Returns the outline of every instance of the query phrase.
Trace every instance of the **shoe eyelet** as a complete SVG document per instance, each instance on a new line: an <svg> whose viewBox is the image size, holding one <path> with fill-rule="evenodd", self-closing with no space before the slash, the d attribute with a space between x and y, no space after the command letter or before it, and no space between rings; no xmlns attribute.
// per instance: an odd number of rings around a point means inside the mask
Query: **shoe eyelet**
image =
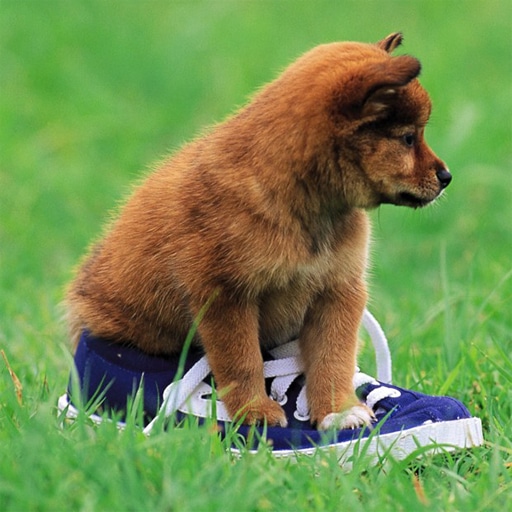
<svg viewBox="0 0 512 512"><path fill-rule="evenodd" d="M274 401L276 401L279 405L283 406L288 402L288 398L286 394L280 396L275 395L277 396L271 395L270 398Z"/></svg>
<svg viewBox="0 0 512 512"><path fill-rule="evenodd" d="M310 416L309 414L302 416L296 409L293 414L294 418L302 422L306 422L310 420Z"/></svg>

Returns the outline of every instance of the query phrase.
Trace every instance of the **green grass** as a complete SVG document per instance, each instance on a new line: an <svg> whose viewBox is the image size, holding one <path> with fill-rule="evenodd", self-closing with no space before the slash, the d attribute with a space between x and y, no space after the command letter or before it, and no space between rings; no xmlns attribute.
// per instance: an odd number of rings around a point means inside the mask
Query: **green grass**
<svg viewBox="0 0 512 512"><path fill-rule="evenodd" d="M508 1L236 1L184 2L144 1L54 1L0 0L0 345L10 365L0 358L0 510L34 510L502 510L512 498L512 202L512 93L512 4ZM405 32L405 51L418 56L423 64L422 80L432 96L435 111L426 135L434 149L449 165L455 179L441 202L421 212L384 206L374 213L373 269L371 279L372 309L390 337L395 383L429 393L446 393L461 399L484 422L486 445L468 453L369 467L360 462L348 473L341 471L330 454L292 464L275 460L265 452L232 460L211 430L191 427L158 434L148 440L132 427L121 433L108 423L95 429L80 421L74 428L58 429L55 402L65 387L72 360L59 305L63 289L81 255L137 178L168 152L229 113L296 56L317 43L343 39L374 41L397 29ZM366 345L360 358L365 371L373 371L372 351ZM17 392L9 367L23 386Z"/></svg>

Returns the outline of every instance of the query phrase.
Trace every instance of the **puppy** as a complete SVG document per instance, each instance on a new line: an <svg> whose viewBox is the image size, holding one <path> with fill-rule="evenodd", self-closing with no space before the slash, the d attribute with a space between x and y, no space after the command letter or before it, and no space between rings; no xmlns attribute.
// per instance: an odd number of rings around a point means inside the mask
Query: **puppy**
<svg viewBox="0 0 512 512"><path fill-rule="evenodd" d="M448 169L426 144L423 133L431 110L430 98L417 80L421 63L411 56L390 56L403 39L397 32L376 44L336 43L318 46L298 59L275 80L258 92L247 106L202 137L190 143L161 165L133 194L102 240L93 246L66 294L71 332L75 341L84 329L108 342L130 344L149 354L178 354L195 318L201 317L194 341L204 348L220 392L231 417L244 417L244 422L286 426L284 410L265 391L261 348L279 345L298 335L304 364L311 418L318 427L354 428L371 422L372 412L357 400L351 384L355 370L358 329L367 298L365 280L370 225L365 210L387 203L419 208L435 200L452 179Z"/></svg>

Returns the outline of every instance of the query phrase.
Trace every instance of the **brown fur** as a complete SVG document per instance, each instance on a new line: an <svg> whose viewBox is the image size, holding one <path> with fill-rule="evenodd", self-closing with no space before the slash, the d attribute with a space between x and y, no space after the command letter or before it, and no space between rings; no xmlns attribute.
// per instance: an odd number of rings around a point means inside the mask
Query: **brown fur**
<svg viewBox="0 0 512 512"><path fill-rule="evenodd" d="M378 44L336 43L319 46L304 55L256 95L250 104L206 135L189 144L162 165L134 193L103 240L93 247L70 287L67 298L72 335L75 341L83 329L115 342L132 344L151 354L178 354L193 320L206 303L210 302L198 329L196 342L203 346L230 415L245 414L248 423L265 419L271 424L285 424L283 410L265 394L260 346L279 345L298 335L304 362L312 421L319 423L330 413L339 412L358 403L351 385L355 367L358 328L366 300L365 271L367 264L369 225L365 210L386 203L418 207L436 199L450 175L422 138L430 112L430 99L416 79L421 66L414 57L389 55L401 41L401 34L392 34Z"/></svg>

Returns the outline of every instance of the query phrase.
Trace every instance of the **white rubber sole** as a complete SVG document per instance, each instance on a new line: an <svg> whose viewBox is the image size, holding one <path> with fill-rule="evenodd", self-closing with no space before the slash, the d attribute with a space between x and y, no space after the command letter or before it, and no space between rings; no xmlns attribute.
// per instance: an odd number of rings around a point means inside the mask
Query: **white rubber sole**
<svg viewBox="0 0 512 512"><path fill-rule="evenodd" d="M59 415L65 414L65 420L72 422L76 420L79 417L80 411L71 403L67 394L63 394L65 395L60 396L58 400L57 407ZM90 421L96 425L102 424L106 420L100 416L93 413L86 416ZM117 422L117 426L121 429L125 427L125 424L122 422Z"/></svg>
<svg viewBox="0 0 512 512"><path fill-rule="evenodd" d="M349 469L352 465L354 457L360 456L370 463L374 463L390 458L399 461L404 459L413 454L419 457L426 454L449 452L481 446L484 442L481 419L473 417L456 420L425 424L414 428L386 434L380 434L359 440L348 441L317 447L274 451L273 455L278 458L295 458L302 455L312 456L321 451L335 451L338 457L339 465Z"/></svg>
<svg viewBox="0 0 512 512"><path fill-rule="evenodd" d="M367 438L322 446L301 449L275 450L271 453L277 458L290 458L294 459L300 456L312 456L321 451L335 451L338 457L339 465L348 469L352 466L354 457L361 456L370 463L389 458L400 461L412 454L419 456L429 453L440 453L472 448L480 446L484 443L481 420L475 417L456 420L424 424L414 428L386 434L371 435ZM64 414L67 420L74 421L79 415L79 411L70 403L68 395L64 394L58 399L58 408L59 414ZM95 424L99 425L106 420L97 414L91 414L87 417ZM237 455L241 455L241 450L231 447L231 452ZM121 429L125 426L123 422L117 422L117 426ZM256 451L247 450L251 453L256 453Z"/></svg>

